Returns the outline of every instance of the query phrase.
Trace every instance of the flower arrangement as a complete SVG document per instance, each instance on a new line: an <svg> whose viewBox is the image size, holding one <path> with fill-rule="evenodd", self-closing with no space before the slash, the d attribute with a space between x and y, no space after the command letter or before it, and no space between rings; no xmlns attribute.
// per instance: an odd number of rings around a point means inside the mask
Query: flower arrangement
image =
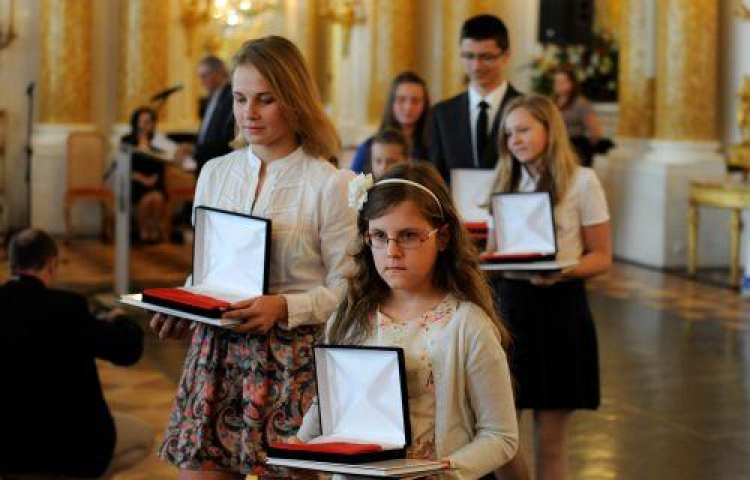
<svg viewBox="0 0 750 480"><path fill-rule="evenodd" d="M612 102L617 101L619 54L619 48L613 37L606 32L595 32L590 45L574 45L560 46L548 44L543 46L541 54L533 60L530 66L532 70L531 87L535 92L548 95L552 93L554 71L558 68L564 66L571 68L575 73L584 96L590 100L601 102Z"/></svg>

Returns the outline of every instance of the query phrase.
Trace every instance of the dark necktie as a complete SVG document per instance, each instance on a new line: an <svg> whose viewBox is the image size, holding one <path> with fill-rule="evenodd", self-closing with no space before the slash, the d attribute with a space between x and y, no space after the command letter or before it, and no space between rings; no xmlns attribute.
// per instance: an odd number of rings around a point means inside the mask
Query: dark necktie
<svg viewBox="0 0 750 480"><path fill-rule="evenodd" d="M483 155L487 140L487 134L488 116L487 109L489 108L489 104L483 100L479 104L479 113L477 118L476 129L477 156L476 161L476 167L481 168L483 163Z"/></svg>

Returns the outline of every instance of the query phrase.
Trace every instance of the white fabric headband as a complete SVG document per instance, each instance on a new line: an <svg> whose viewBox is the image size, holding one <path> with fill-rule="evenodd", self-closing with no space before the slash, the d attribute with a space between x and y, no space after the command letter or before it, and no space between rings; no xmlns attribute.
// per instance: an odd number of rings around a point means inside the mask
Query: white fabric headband
<svg viewBox="0 0 750 480"><path fill-rule="evenodd" d="M416 182L410 180L394 178L392 179L387 179L376 182L374 186L391 183L401 183L411 185L419 188L430 195L435 201L439 208L441 213L441 217L443 217L443 213L442 206L437 196L431 191L426 187Z"/></svg>
<svg viewBox="0 0 750 480"><path fill-rule="evenodd" d="M416 182L409 180L396 178L381 180L375 183L371 174L359 174L349 182L348 189L348 202L350 207L361 210L368 197L367 191L377 185L400 183L410 185L419 188L430 195L435 201L440 211L442 217L444 216L442 206L437 196L426 187Z"/></svg>

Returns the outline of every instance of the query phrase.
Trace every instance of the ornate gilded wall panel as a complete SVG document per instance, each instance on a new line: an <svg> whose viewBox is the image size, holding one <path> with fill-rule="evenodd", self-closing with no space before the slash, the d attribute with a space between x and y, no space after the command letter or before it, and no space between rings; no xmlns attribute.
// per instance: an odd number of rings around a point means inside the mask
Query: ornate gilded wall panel
<svg viewBox="0 0 750 480"><path fill-rule="evenodd" d="M123 68L120 83L120 120L127 120L131 111L138 106L149 103L150 97L166 87L168 76L168 41L169 3L165 1L143 0L121 0L121 56Z"/></svg>
<svg viewBox="0 0 750 480"><path fill-rule="evenodd" d="M416 45L417 39L415 25L418 13L416 0L401 0L394 2L387 0L376 0L373 11L375 16L373 23L372 75L368 107L368 121L377 123L381 117L387 98L389 86L393 77L405 70L413 70L416 65Z"/></svg>
<svg viewBox="0 0 750 480"><path fill-rule="evenodd" d="M92 9L92 0L44 0L42 4L42 39L41 66L39 78L40 96L39 119L40 123L89 123L92 119Z"/></svg>
<svg viewBox="0 0 750 480"><path fill-rule="evenodd" d="M660 0L658 4L657 32L656 127L656 137L661 139L680 140L717 140L717 36L718 6L714 0Z"/></svg>
<svg viewBox="0 0 750 480"><path fill-rule="evenodd" d="M620 45L619 94L619 135L631 138L647 138L653 136L654 126L654 83L652 61L653 55L651 51L656 47L648 41L653 38L651 30L652 25L649 21L652 5L649 0L623 0L619 31Z"/></svg>
<svg viewBox="0 0 750 480"><path fill-rule="evenodd" d="M462 1L442 0L442 35L443 53L441 58L436 60L442 62L442 93L441 98L448 98L466 89L465 75L460 56L459 38L461 27L464 21L474 15L485 13L493 14L502 17L500 6L502 2L498 0L468 0Z"/></svg>
<svg viewBox="0 0 750 480"><path fill-rule="evenodd" d="M474 1L457 1L443 0L442 5L443 20L442 24L443 44L443 57L435 61L441 61L443 65L442 74L443 89L441 97L447 98L456 94L465 89L464 72L461 62L459 43L460 30L464 21L474 13Z"/></svg>

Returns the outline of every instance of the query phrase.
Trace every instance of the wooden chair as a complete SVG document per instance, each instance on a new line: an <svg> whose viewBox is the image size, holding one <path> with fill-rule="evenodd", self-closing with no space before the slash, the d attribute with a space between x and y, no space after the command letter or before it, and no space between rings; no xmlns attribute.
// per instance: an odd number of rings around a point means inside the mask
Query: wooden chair
<svg viewBox="0 0 750 480"><path fill-rule="evenodd" d="M196 181L194 174L181 169L178 165L169 164L165 170L165 181L166 195L167 199L164 232L167 238L170 238L172 231L172 218L176 208L188 202L193 202Z"/></svg>
<svg viewBox="0 0 750 480"><path fill-rule="evenodd" d="M112 237L114 213L114 198L112 192L103 184L103 177L107 152L107 143L104 136L97 132L75 132L69 134L67 142L67 189L64 199L64 212L66 227L66 242L70 241L72 237L72 221L71 214L72 206L75 202L86 201L94 201L100 203L103 207L102 230L102 238L109 241Z"/></svg>

